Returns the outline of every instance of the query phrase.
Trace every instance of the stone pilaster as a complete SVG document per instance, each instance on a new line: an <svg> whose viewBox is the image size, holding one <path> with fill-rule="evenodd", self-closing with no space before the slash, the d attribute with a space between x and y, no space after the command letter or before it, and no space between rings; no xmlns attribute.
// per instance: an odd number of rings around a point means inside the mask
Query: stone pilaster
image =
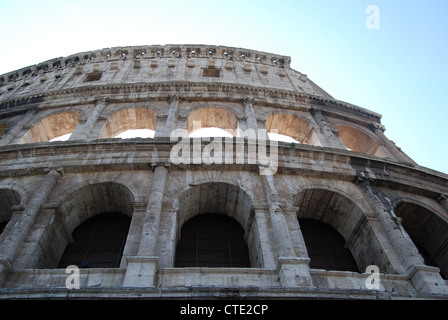
<svg viewBox="0 0 448 320"><path fill-rule="evenodd" d="M336 136L328 125L320 110L315 109L311 108L310 113L318 126L319 126L318 134L322 137L321 142L324 147L336 148L345 149L345 146L341 140Z"/></svg>
<svg viewBox="0 0 448 320"><path fill-rule="evenodd" d="M154 172L153 181L150 193L143 225L139 248L137 256L126 257L128 264L124 282L124 286L146 287L151 287L157 284L158 261L157 252L157 243L161 217L164 194L168 175L168 168L160 164L154 164L155 167Z"/></svg>
<svg viewBox="0 0 448 320"><path fill-rule="evenodd" d="M178 95L174 95L168 97L169 108L164 130L163 131L163 136L166 137L170 137L172 132L176 129L177 122L177 118L179 102L181 101L182 97Z"/></svg>
<svg viewBox="0 0 448 320"><path fill-rule="evenodd" d="M107 98L101 98L96 100L96 104L93 111L88 117L87 121L81 126L76 129L70 137L70 140L87 140L91 139L90 135L97 122L106 106Z"/></svg>
<svg viewBox="0 0 448 320"><path fill-rule="evenodd" d="M31 108L26 114L17 124L12 127L12 129L5 134L0 141L0 146L3 146L8 144L12 142L19 134L24 128L28 127L33 118L35 117L38 111L38 108Z"/></svg>
<svg viewBox="0 0 448 320"><path fill-rule="evenodd" d="M256 120L254 109L253 111L254 98L244 98L240 100L241 103L244 107L244 111L246 119L248 129L252 129L256 133L258 132L258 128L257 119Z"/></svg>
<svg viewBox="0 0 448 320"><path fill-rule="evenodd" d="M156 254L157 241L163 201L164 193L168 175L168 168L163 165L157 165L154 170L153 183L150 192L143 228L142 232L141 243L139 248L138 255L152 256Z"/></svg>
<svg viewBox="0 0 448 320"><path fill-rule="evenodd" d="M29 201L22 214L19 220L10 232L5 240L0 247L0 259L4 259L12 266L15 257L23 241L31 229L41 208L53 190L61 176L61 172L56 169L49 169L49 170L45 177ZM4 282L7 273L0 273L0 285ZM7 270L7 268L3 268L2 270Z"/></svg>
<svg viewBox="0 0 448 320"><path fill-rule="evenodd" d="M392 209L385 205L367 177L360 175L357 182L363 191L366 198L382 226L384 234L386 234L392 244L394 251L400 259L403 269L401 271L405 273L418 292L433 293L448 293L448 290L444 284L444 282L439 273L440 269L424 265L421 257L417 249L411 239L406 235L404 230Z"/></svg>
<svg viewBox="0 0 448 320"><path fill-rule="evenodd" d="M283 287L312 286L312 281L309 268L309 258L305 257L297 257L294 248L287 222L284 215L282 207L280 203L278 194L274 179L272 175L261 176L264 182L263 183L269 208L269 214L278 254L279 255L277 268L279 273L280 281Z"/></svg>

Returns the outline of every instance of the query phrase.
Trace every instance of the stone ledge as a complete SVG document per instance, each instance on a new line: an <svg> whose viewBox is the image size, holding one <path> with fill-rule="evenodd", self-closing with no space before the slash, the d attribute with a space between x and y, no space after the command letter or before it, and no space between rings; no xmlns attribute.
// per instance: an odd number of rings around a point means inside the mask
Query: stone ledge
<svg viewBox="0 0 448 320"><path fill-rule="evenodd" d="M89 141L78 140L61 142L44 142L40 143L0 146L0 153L2 159L0 166L0 176L7 177L40 174L44 174L44 169L49 165L63 168L65 173L93 172L112 169L117 170L149 170L153 151L157 149L159 161L169 163L170 150L176 142L169 142L166 138L149 139L138 138L134 139L104 139ZM405 186L436 198L442 193L448 193L448 189L444 191L443 186L447 185L448 175L421 167L410 166L404 163L341 149L337 149L300 144L293 147L286 143L278 143L278 174L296 174L317 176L355 182L358 172L366 171L369 178L380 188L382 184L387 185ZM170 165L171 169L186 170L240 170L258 172L258 164L248 164L246 158L243 163L225 164L188 164ZM130 154L139 155L131 157L132 161L127 160Z"/></svg>
<svg viewBox="0 0 448 320"><path fill-rule="evenodd" d="M318 299L345 300L349 299L358 300L448 300L448 295L430 294L420 294L412 292L394 292L384 293L368 290L315 289L311 288L269 288L247 287L243 288L235 287L218 287L211 286L207 287L184 287L162 288L132 288L120 287L75 289L71 290L59 287L47 288L0 288L0 300L71 300L81 299L98 300L105 299L109 300L124 299L167 300L176 299L186 299L190 300L201 299L213 300L220 299L243 299L259 300L280 299L285 300L308 299Z"/></svg>

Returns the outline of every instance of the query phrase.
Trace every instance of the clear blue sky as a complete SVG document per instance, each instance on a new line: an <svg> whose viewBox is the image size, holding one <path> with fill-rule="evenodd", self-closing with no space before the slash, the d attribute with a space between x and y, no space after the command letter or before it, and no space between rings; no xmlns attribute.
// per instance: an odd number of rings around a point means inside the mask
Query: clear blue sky
<svg viewBox="0 0 448 320"><path fill-rule="evenodd" d="M69 1L41 1L0 0L0 74L54 58L81 52L116 46L166 44L200 44L223 45L246 48L291 56L293 68L308 75L311 79L336 98L382 114L387 136L420 165L448 174L448 126L448 79L448 1L444 0L265 0L187 1L183 0L157 1L147 0L107 1L85 0ZM368 5L375 5L379 10L379 29L369 30L364 23L371 14L365 13Z"/></svg>

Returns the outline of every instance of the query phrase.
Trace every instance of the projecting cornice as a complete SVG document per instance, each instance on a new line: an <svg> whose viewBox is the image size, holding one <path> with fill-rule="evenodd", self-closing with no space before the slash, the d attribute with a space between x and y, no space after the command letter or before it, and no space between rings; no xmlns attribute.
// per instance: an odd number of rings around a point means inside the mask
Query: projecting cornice
<svg viewBox="0 0 448 320"><path fill-rule="evenodd" d="M0 165L0 177L13 177L45 174L45 169L50 165L58 168L62 168L64 173L98 172L113 170L117 171L150 170L155 149L157 150L159 163L170 163L170 153L175 143L166 138L159 138L151 140L135 138L137 139L101 139L93 141L75 141L35 143L31 144L9 145L0 147L0 155L3 159ZM448 175L426 168L398 162L391 159L384 159L352 151L301 144L293 146L287 143L279 143L278 160L278 170L276 174L307 176L346 181L355 182L361 173L370 180L374 186L396 189L403 189L435 199L439 198L441 194L448 194ZM170 164L172 170L230 170L258 172L259 164L250 164L246 161L241 164ZM129 162L126 157L117 159L116 154L134 152L133 162Z"/></svg>
<svg viewBox="0 0 448 320"><path fill-rule="evenodd" d="M152 100L169 100L173 94L182 96L182 100L195 101L205 99L214 99L218 101L233 101L236 97L245 98L249 96L254 100L254 104L272 105L289 107L299 105L305 108L324 109L328 112L333 108L360 116L366 117L380 123L381 115L363 108L341 101L301 92L230 83L189 82L185 81L171 81L167 82L137 83L95 85L89 85L57 90L51 90L38 95L34 94L5 100L0 102L0 113L7 113L14 112L13 108L59 100L64 105L64 95L85 100L72 100L66 103L73 105L77 101L84 104L88 99L102 95L110 97L110 102L134 102Z"/></svg>
<svg viewBox="0 0 448 320"><path fill-rule="evenodd" d="M188 44L166 44L168 45L134 46L116 47L78 53L65 57L61 57L45 61L38 64L26 67L0 75L0 83L15 81L19 79L35 76L36 74L78 66L107 61L132 60L136 60L162 58L192 58L221 59L233 61L237 61L288 68L290 67L291 58L288 56L270 53L248 49L223 46Z"/></svg>

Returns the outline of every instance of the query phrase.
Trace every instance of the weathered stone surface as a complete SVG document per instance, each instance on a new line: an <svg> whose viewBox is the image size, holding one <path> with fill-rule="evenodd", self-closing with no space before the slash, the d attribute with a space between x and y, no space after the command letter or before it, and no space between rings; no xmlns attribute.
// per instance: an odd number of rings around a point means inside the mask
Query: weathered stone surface
<svg viewBox="0 0 448 320"><path fill-rule="evenodd" d="M305 75L290 68L290 57L239 48L196 45L171 45L113 48L77 54L0 75L0 223L5 222L0 238L0 298L209 298L226 297L265 298L448 299L448 293L448 268L448 213L447 209L448 175L419 166L384 136L379 114L332 98ZM226 214L241 224L249 251L250 268L222 267L175 267L176 247L181 237L181 226L192 217L209 213ZM73 242L73 231L86 220L103 212L120 212L132 218L118 268L79 268L79 289L69 289L65 283L70 274L57 267L67 245ZM361 272L313 269L298 218L319 219L332 227L343 237ZM186 138L197 126L198 121L202 127L217 127L229 131L233 137L222 140ZM130 129L148 129L154 131L154 138L118 139L116 135ZM295 143L273 142L265 133L275 131L296 139ZM373 289L367 285L372 274L365 272L372 264L378 268L379 288ZM172 160L175 146L188 150L188 161L180 162ZM69 140L49 142L53 138L71 132ZM169 138L175 129L180 130L173 140ZM253 141L250 130L259 135Z"/></svg>

